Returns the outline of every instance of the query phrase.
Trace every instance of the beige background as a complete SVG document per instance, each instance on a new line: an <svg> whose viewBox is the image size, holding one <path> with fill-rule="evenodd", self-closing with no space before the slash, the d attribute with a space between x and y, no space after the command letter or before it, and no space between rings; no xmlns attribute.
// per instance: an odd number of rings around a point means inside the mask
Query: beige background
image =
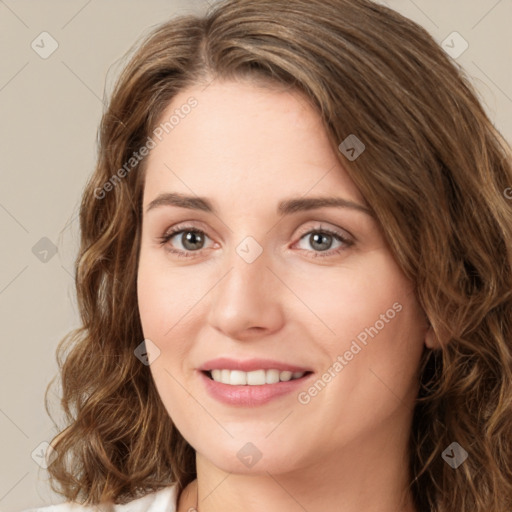
<svg viewBox="0 0 512 512"><path fill-rule="evenodd" d="M79 323L73 286L73 265L78 239L77 210L83 186L94 165L96 150L96 132L102 111L105 86L109 90L118 70L117 61L135 41L153 26L176 14L204 11L207 0L188 1L66 0L27 1L0 0L0 139L2 143L0 170L0 227L1 231L0 302L2 353L0 360L1 389L0 393L0 512L21 510L33 506L61 502L62 498L50 491L45 470L36 463L38 445L51 440L55 431L43 407L43 395L47 384L56 372L55 349L59 340ZM387 4L424 26L439 43L455 30L469 43L468 49L456 59L476 85L492 121L512 143L512 69L511 0L386 0ZM58 42L57 50L44 60L30 46L44 30ZM58 253L33 253L51 248L54 243Z"/></svg>

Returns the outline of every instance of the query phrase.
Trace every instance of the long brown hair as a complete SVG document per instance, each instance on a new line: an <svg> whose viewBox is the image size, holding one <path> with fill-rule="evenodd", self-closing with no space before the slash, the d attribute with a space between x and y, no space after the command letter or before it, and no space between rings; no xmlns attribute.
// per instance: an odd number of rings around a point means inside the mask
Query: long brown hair
<svg viewBox="0 0 512 512"><path fill-rule="evenodd" d="M301 90L317 109L334 148L352 134L365 144L365 152L351 162L338 150L341 162L372 208L401 269L415 285L417 297L440 343L438 350L424 350L418 374L420 386L410 438L410 486L418 512L476 511L510 512L512 504L512 203L505 192L512 184L511 149L487 117L468 79L425 30L392 10L367 0L228 0L216 4L202 17L189 15L173 19L155 28L138 47L119 77L100 125L98 164L84 191L80 212L81 243L76 265L76 286L82 325L61 341L57 357L61 372L62 402L68 427L52 440L56 454L48 469L54 490L72 501L123 503L177 481L179 491L196 477L195 452L173 425L159 397L148 368L133 353L143 339L136 296L136 286L145 159L125 165L147 143L171 99L188 85L206 84L221 78L256 81ZM455 441L470 454L456 470L444 462L441 453Z"/></svg>

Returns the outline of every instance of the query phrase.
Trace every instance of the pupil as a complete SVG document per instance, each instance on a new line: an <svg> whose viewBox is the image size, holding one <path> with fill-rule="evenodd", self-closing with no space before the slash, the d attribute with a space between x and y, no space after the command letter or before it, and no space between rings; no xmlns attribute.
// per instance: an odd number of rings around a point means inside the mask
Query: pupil
<svg viewBox="0 0 512 512"><path fill-rule="evenodd" d="M188 249L196 249L198 248L194 245L200 243L201 245L201 234L197 232L187 232L185 235L185 243L182 245ZM192 246L187 247L187 244L191 244Z"/></svg>
<svg viewBox="0 0 512 512"><path fill-rule="evenodd" d="M311 235L313 237L312 246L315 247L315 244L323 244L328 246L331 244L327 243L330 241L331 235L319 233L315 233ZM329 247L317 247L318 249L322 251L327 249Z"/></svg>

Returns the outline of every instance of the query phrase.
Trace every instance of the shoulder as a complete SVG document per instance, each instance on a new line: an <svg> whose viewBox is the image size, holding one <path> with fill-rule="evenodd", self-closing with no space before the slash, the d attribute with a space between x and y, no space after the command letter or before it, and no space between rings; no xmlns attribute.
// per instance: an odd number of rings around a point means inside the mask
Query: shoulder
<svg viewBox="0 0 512 512"><path fill-rule="evenodd" d="M101 512L109 510L113 512L176 512L176 492L178 487L174 484L127 503L114 505L112 509L104 508L101 506L85 506L78 503L68 502L52 505L43 506L24 510L21 512Z"/></svg>

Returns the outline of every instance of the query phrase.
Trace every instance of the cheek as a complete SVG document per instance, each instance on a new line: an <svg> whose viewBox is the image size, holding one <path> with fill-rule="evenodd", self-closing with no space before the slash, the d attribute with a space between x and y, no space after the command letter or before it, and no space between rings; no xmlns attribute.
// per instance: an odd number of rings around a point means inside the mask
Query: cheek
<svg viewBox="0 0 512 512"><path fill-rule="evenodd" d="M204 276L193 270L193 266L179 268L170 266L165 258L157 251L141 250L137 281L138 308L144 337L153 341L159 348L163 357L158 363L166 362L166 366L178 364L190 347L190 340L194 339L196 330L199 325L198 317L204 309L201 301L209 287L205 282Z"/></svg>
<svg viewBox="0 0 512 512"><path fill-rule="evenodd" d="M405 301L408 305L412 298L411 287L387 250L376 250L367 254L362 258L353 258L337 268L318 267L309 271L307 280L297 280L294 287L303 302L314 315L311 318L327 336L321 336L329 341L326 347L329 350L337 350L359 335L362 340L370 335L364 330L377 324L377 330L391 330L389 326L400 323L395 321L402 313L396 310L404 310ZM381 319L381 314L385 316L384 320Z"/></svg>
<svg viewBox="0 0 512 512"><path fill-rule="evenodd" d="M161 286L162 282L158 277L159 273L154 266L146 265L142 257L138 273L137 290L139 312L143 331L146 338L160 337L164 327L162 323L164 316L162 312L165 294Z"/></svg>
<svg viewBox="0 0 512 512"><path fill-rule="evenodd" d="M187 311L191 308L182 299L184 293L180 293L180 278L168 269L163 268L162 263L151 257L150 250L146 253L141 251L137 282L138 307L144 338L152 341L159 348L159 354L151 363L149 367L155 386L170 417L180 419L184 410L190 410L194 404L189 402L190 398L180 385L187 357L188 344L182 330L187 320Z"/></svg>
<svg viewBox="0 0 512 512"><path fill-rule="evenodd" d="M176 299L177 287L171 286L172 278L168 270L162 267L162 263L156 260L154 252L143 247L140 256L137 280L137 287L138 305L143 332L145 337L153 340L159 345L175 321L174 316L179 312L175 310L181 303Z"/></svg>
<svg viewBox="0 0 512 512"><path fill-rule="evenodd" d="M145 335L153 334L161 338L186 310L186 298L183 292L183 278L178 269L174 268L167 264L163 249L155 249L147 247L147 242L141 249L138 271L137 284L138 305L142 324Z"/></svg>
<svg viewBox="0 0 512 512"><path fill-rule="evenodd" d="M333 319L334 329L337 333L338 347L330 349L330 355L333 362L339 354L344 357L346 366L343 370L346 380L339 379L334 386L342 388L345 396L355 391L359 401L375 413L380 408L380 414L387 415L387 408L392 408L410 393L415 392L415 373L423 349L422 340L422 313L415 297L412 285L405 277L390 255L383 253L374 255L373 264L368 266L367 272L354 278L351 288L351 300L344 298L337 319ZM372 413L363 411L364 407L358 412L363 416L367 414L369 422ZM354 384L357 388L357 392L352 388ZM351 388L350 393L344 387Z"/></svg>

